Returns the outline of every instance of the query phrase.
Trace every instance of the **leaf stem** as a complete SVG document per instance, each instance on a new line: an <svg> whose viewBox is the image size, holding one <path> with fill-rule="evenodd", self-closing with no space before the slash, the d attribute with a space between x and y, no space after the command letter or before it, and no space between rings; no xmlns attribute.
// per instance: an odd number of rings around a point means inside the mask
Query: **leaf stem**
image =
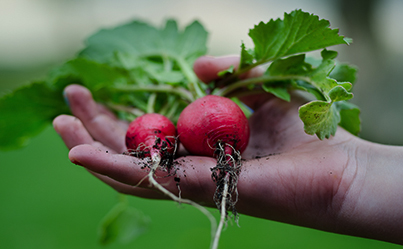
<svg viewBox="0 0 403 249"><path fill-rule="evenodd" d="M223 86L231 84L231 82L236 81L237 78L241 75L245 73L258 66L270 62L267 60L260 60L262 61L258 61L250 65L243 68L237 69L234 73L223 79L220 82Z"/></svg>
<svg viewBox="0 0 403 249"><path fill-rule="evenodd" d="M189 82L189 87L191 92L192 92L195 99L202 97L206 95L201 88L198 82L198 81L197 77L188 63L181 57L174 57L182 71Z"/></svg>
<svg viewBox="0 0 403 249"><path fill-rule="evenodd" d="M167 113L164 115L167 117L171 120L173 119L175 113L178 109L179 105L179 102L178 101L174 102L171 106L171 107Z"/></svg>
<svg viewBox="0 0 403 249"><path fill-rule="evenodd" d="M118 202L122 204L123 205L128 206L128 200L127 195L119 193L118 196Z"/></svg>
<svg viewBox="0 0 403 249"><path fill-rule="evenodd" d="M108 102L106 105L110 108L117 111L122 111L133 114L135 116L140 116L144 114L144 111L140 110L141 109L126 106L122 105L115 104L111 102Z"/></svg>
<svg viewBox="0 0 403 249"><path fill-rule="evenodd" d="M180 87L175 87L168 85L148 85L144 86L134 85L123 85L119 86L114 86L110 88L113 90L125 92L152 92L156 93L158 92L175 94L181 97L185 100L189 102L193 102L194 100L192 93L185 89Z"/></svg>
<svg viewBox="0 0 403 249"><path fill-rule="evenodd" d="M302 80L307 82L311 82L310 78L305 76L292 75L282 76L272 76L262 75L264 76L254 78L250 78L243 80L237 81L232 84L220 89L216 89L213 93L213 94L221 96L226 96L230 94L232 92L240 88L250 86L248 85L257 84L261 84L270 82L274 82L290 80Z"/></svg>
<svg viewBox="0 0 403 249"><path fill-rule="evenodd" d="M148 179L151 185L164 194L169 197L173 200L180 204L184 203L192 206L199 210L201 212L209 219L211 227L211 238L213 242L214 240L217 229L216 221L213 215L204 207L193 201L188 199L184 199L175 195L165 188L155 180L154 176L157 169L158 169L161 159L160 155L157 153L153 155L152 156L152 164L150 170L148 174Z"/></svg>
<svg viewBox="0 0 403 249"><path fill-rule="evenodd" d="M152 93L149 98L147 102L147 113L154 113L155 111L155 109L154 108L157 96L157 94L156 93Z"/></svg>
<svg viewBox="0 0 403 249"><path fill-rule="evenodd" d="M163 54L162 57L164 69L164 71L168 72L172 70L172 63L169 59L169 57L165 54Z"/></svg>

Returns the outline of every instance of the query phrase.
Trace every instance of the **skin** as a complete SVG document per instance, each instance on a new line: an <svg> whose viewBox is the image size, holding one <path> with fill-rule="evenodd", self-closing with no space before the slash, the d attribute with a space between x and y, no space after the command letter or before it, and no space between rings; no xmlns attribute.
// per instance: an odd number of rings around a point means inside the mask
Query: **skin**
<svg viewBox="0 0 403 249"><path fill-rule="evenodd" d="M239 213L337 233L376 239L403 245L403 200L403 147L377 144L360 139L339 128L335 136L323 141L304 133L303 125L298 116L298 108L304 100L294 95L290 104L266 94L253 96L245 97L241 99L255 111L249 121L251 132L249 144L243 154L244 162L238 184L239 200L236 206ZM88 90L78 85L70 85L65 90L65 95L69 102L74 116L61 115L54 120L54 127L70 150L69 159L74 163L82 166L101 180L119 192L146 198L167 198L150 188L146 180L138 188L132 188L148 173L140 168L141 160L120 154L126 150L124 140L127 124L118 120L108 111L94 102ZM180 185L183 198L191 199L207 206L214 206L212 198L215 188L210 175L210 168L215 166L215 159L207 157L186 156L178 159L181 169L177 173L181 180ZM201 57L195 62L194 69L199 78L205 82L215 79L218 72L227 68L231 65L237 65L238 57ZM170 177L157 179L171 192L177 193L176 182ZM243 77L254 77L262 72L258 69L250 72Z"/></svg>

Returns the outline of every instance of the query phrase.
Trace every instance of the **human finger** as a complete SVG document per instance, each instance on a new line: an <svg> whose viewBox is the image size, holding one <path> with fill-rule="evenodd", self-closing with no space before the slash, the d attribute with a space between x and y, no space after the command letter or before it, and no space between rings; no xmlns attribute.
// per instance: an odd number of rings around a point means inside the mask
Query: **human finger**
<svg viewBox="0 0 403 249"><path fill-rule="evenodd" d="M111 154L90 145L79 145L70 150L69 157L72 162L82 166L93 172L106 176L118 182L132 186L138 186L144 188L150 188L150 184L146 176L150 170L146 166L149 161L146 160L119 154ZM213 158L188 156L180 158L175 162L176 167L169 172L157 171L154 178L164 187L171 192L178 195L180 191L182 197L195 200L201 202L212 204L212 198L216 186L211 180L211 173L210 168L214 167L216 162Z"/></svg>
<svg viewBox="0 0 403 249"><path fill-rule="evenodd" d="M240 59L239 56L223 56L219 57L207 56L202 56L197 59L194 64L194 71L200 80L206 83L208 83L219 78L218 73L231 67L232 66L236 69L238 68ZM257 77L262 75L264 71L261 67L256 67L241 76L241 78L248 78Z"/></svg>
<svg viewBox="0 0 403 249"><path fill-rule="evenodd" d="M120 153L124 152L126 150L125 141L125 135L126 131L120 123L110 115L100 110L98 105L93 99L90 91L84 87L77 85L69 85L64 92L65 96L69 103L73 115L79 118L92 137L96 140Z"/></svg>
<svg viewBox="0 0 403 249"><path fill-rule="evenodd" d="M83 144L90 144L96 147L106 149L106 147L98 142L94 140L85 128L82 123L78 118L72 116L66 115L60 115L53 120L53 126L56 131L61 137L68 149L70 149L78 145ZM108 150L112 152L111 149Z"/></svg>
<svg viewBox="0 0 403 249"><path fill-rule="evenodd" d="M117 181L109 177L95 172L89 171L89 172L103 182L111 187L118 192L123 194L136 196L138 197L152 199L167 199L168 197L159 192L155 190L127 184Z"/></svg>
<svg viewBox="0 0 403 249"><path fill-rule="evenodd" d="M107 108L104 105L97 103L97 108L99 113L107 116L112 120L116 121L119 126L124 130L127 130L129 123L126 121L118 119L114 113L113 113Z"/></svg>
<svg viewBox="0 0 403 249"><path fill-rule="evenodd" d="M197 59L194 64L194 71L200 80L206 83L209 83L215 80L219 79L218 72L225 70L232 66L236 69L238 68L240 59L239 56L228 56L218 57L206 56L202 56ZM241 101L254 110L258 109L261 105L269 99L273 97L271 94L265 93L259 93L261 94L256 94L240 97ZM262 67L256 67L239 77L244 78L252 78L261 76L264 71Z"/></svg>

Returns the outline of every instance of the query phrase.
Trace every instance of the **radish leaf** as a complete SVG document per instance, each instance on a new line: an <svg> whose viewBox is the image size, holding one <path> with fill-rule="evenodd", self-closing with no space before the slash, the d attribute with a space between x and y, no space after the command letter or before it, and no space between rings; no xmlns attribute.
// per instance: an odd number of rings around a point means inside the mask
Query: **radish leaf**
<svg viewBox="0 0 403 249"><path fill-rule="evenodd" d="M334 58L337 56L337 52L324 49L321 54L323 60L315 67L309 63L304 54L292 56L284 59L280 58L271 63L264 76L261 79L262 83L262 89L273 94L278 97L290 102L288 91L293 89L306 91L312 94L317 100L304 105L300 110L300 116L305 125L305 131L309 134L316 134L320 139L327 138L335 133L338 124L353 134L357 135L360 129L359 111L357 107L351 107L346 100L351 99L353 95L351 93L352 87L352 83L348 82L340 82L330 77L336 65ZM341 64L333 75L341 80L349 79L355 80L356 69L345 64ZM338 104L340 100L344 104Z"/></svg>
<svg viewBox="0 0 403 249"><path fill-rule="evenodd" d="M239 66L240 68L244 68L249 66L253 64L254 59L254 55L252 50L247 50L244 43L242 43L241 48L240 64Z"/></svg>
<svg viewBox="0 0 403 249"><path fill-rule="evenodd" d="M338 29L329 29L330 24L329 21L323 19L319 20L318 16L304 12L301 10L296 10L292 12L284 15L284 20L279 19L270 21L266 23L261 22L252 29L249 33L249 35L252 39L255 46L255 56L256 60L261 62L272 61L279 58L299 53L307 52L325 48L331 46L341 44L349 44L349 40L338 34Z"/></svg>
<svg viewBox="0 0 403 249"><path fill-rule="evenodd" d="M296 89L310 92L320 102L314 102L301 109L309 110L304 117L308 133L320 134L321 138L333 133L334 124L330 125L331 120L338 123L354 134L359 132L359 110L346 102L345 98L338 99L329 95L337 92L336 89L342 88L349 94L355 81L356 68L346 64L337 64L335 60L337 52L325 50L326 47L341 44L348 44L351 40L338 34L338 29L330 29L328 21L300 10L284 13L284 19L271 20L267 23L261 22L248 32L254 44L254 49L248 49L242 41L240 64L237 69L231 68L220 73L219 84L202 85L193 71L193 64L196 59L206 53L207 32L199 22L195 21L181 30L175 20L168 20L163 27L159 28L142 21L133 21L113 28L103 29L86 39L85 47L76 57L66 62L52 71L46 80L28 85L0 98L0 148L16 148L24 145L29 138L35 135L56 116L69 111L63 101L62 92L64 87L73 83L82 84L90 90L96 100L112 109L122 119L130 120L147 110L148 100L151 94L156 95L154 111L171 114L174 120L188 103L206 94L208 90L220 95L236 97L236 93L245 94L249 91L253 92L265 90L289 102L290 96L288 91ZM253 79L239 79L246 71L266 63L271 63L263 77ZM306 57L304 53L322 48L322 60L314 63ZM322 125L312 123L314 115L320 109L327 110L322 116ZM30 117L30 122L24 122L20 117ZM166 109L168 105L176 106L171 110Z"/></svg>
<svg viewBox="0 0 403 249"><path fill-rule="evenodd" d="M134 21L111 29L104 29L93 35L88 38L86 44L86 48L80 52L80 56L103 63L116 63L114 52L119 52L128 56L135 58L139 57L151 60L160 59L165 56L172 58L182 58L191 64L198 57L205 54L207 49L206 47L207 33L199 22L195 21L184 29L182 33L178 29L176 21L172 20L168 20L164 28L160 29L154 27L146 23L138 21Z"/></svg>
<svg viewBox="0 0 403 249"><path fill-rule="evenodd" d="M332 89L328 92L329 100L325 101L320 100L312 101L300 107L299 111L299 115L301 119L304 123L304 128L306 133L312 135L316 134L319 139L329 138L332 135L334 135L337 129L337 126L341 120L339 111L336 105L333 105L333 103L339 101L348 100L352 98L352 94L347 91L343 86L337 86Z"/></svg>
<svg viewBox="0 0 403 249"><path fill-rule="evenodd" d="M129 206L125 203L119 202L111 209L109 213L105 216L100 225L98 235L100 243L104 245L110 244L116 242L120 243L125 244L135 239L143 234L148 230L150 219L138 210L134 208Z"/></svg>
<svg viewBox="0 0 403 249"><path fill-rule="evenodd" d="M277 97L284 100L288 102L291 100L291 97L289 93L287 88L285 87L274 87L270 85L266 84L263 84L262 87L265 91L271 93Z"/></svg>
<svg viewBox="0 0 403 249"><path fill-rule="evenodd" d="M339 101L341 102L336 102L335 104L338 110L340 110L340 116L341 120L339 124L342 127L351 133L355 135L358 135L361 129L361 122L359 117L360 111L358 107L351 103L346 101Z"/></svg>
<svg viewBox="0 0 403 249"><path fill-rule="evenodd" d="M336 63L336 66L334 70L330 73L329 77L330 77L338 81L339 82L349 82L353 85L356 81L357 68L354 66L346 64L340 63Z"/></svg>
<svg viewBox="0 0 403 249"><path fill-rule="evenodd" d="M118 84L127 84L128 79L126 75L121 71L106 64L101 64L97 62L89 60L85 58L76 58L69 61L59 67L54 69L50 74L48 80L60 88L64 88L66 85L75 83L84 85L91 90L96 90L109 85Z"/></svg>
<svg viewBox="0 0 403 249"><path fill-rule="evenodd" d="M63 99L61 90L53 88L42 81L43 82L35 82L29 85L17 89L10 93L5 95L0 98L0 110L1 114L0 123L0 149L5 150L17 149L27 144L30 138L40 133L59 113L68 113L68 108Z"/></svg>

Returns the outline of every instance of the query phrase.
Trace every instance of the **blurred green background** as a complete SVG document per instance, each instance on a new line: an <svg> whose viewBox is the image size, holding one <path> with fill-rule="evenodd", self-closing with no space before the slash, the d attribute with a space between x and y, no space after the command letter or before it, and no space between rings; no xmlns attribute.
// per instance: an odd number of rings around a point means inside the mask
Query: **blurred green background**
<svg viewBox="0 0 403 249"><path fill-rule="evenodd" d="M356 65L360 68L354 101L362 110L363 130L361 136L367 140L388 144L403 145L403 99L400 95L403 89L401 82L403 59L403 31L400 24L402 20L403 1L394 0L374 1L354 1L284 0L280 2L272 0L226 1L205 0L200 2L180 0L171 1L87 0L1 0L0 5L0 93L4 93L31 80L43 77L50 68L73 56L83 45L83 39L100 28L114 26L134 18L144 19L157 25L167 18L174 16L183 26L195 19L200 20L209 32L209 53L213 55L238 54L241 40L250 45L246 32L258 22L280 17L286 12L299 8L329 20L333 27L339 27L342 34L354 39L354 44L348 47L335 47L340 52L339 59ZM181 207L169 201L158 201L129 197L130 204L143 212L152 221L148 232L131 243L102 246L97 242L97 227L103 217L116 204L118 196L116 192L90 175L83 169L70 163L67 157L68 150L50 126L26 147L16 151L0 151L0 249L52 248L209 248L209 224L207 219L192 207ZM221 237L220 248L400 248L401 246L371 240L333 234L254 218L242 215L239 227L230 224Z"/></svg>

